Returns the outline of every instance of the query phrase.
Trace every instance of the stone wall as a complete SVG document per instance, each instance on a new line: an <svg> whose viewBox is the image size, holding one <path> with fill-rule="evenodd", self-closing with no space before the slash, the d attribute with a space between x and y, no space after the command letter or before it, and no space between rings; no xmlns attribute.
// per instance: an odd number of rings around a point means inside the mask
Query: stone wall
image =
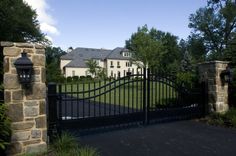
<svg viewBox="0 0 236 156"><path fill-rule="evenodd" d="M208 102L208 112L223 112L227 111L229 107L228 104L228 83L223 82L220 77L221 72L224 70L226 70L226 68L229 62L221 61L210 61L212 62L207 62L199 64L199 71L200 79L201 83L203 81L207 82L208 88L208 98L207 96Z"/></svg>
<svg viewBox="0 0 236 156"><path fill-rule="evenodd" d="M12 123L11 122L12 131L11 144L8 151L8 155L16 155L22 153L29 153L46 150L47 144L46 145L47 137L46 110L46 100L45 69L45 51L43 46L36 44L27 43L23 43L1 42L1 46L5 48L3 49L4 59L4 97L5 103L8 107L8 115L10 116ZM23 50L27 53L27 55L33 63L33 79L30 88L24 88L18 81L17 76L16 69L14 65L15 60L20 57Z"/></svg>

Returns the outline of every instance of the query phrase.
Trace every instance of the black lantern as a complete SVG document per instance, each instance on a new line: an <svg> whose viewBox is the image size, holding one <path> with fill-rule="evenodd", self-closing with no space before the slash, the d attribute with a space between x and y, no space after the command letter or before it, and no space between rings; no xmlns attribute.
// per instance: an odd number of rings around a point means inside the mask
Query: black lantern
<svg viewBox="0 0 236 156"><path fill-rule="evenodd" d="M18 79L21 84L26 85L27 85L31 83L32 73L33 64L29 58L27 56L27 52L26 54L23 50L23 53L21 53L22 56L16 60L14 64L16 68L18 76Z"/></svg>
<svg viewBox="0 0 236 156"><path fill-rule="evenodd" d="M232 82L232 71L228 65L226 69L227 70L223 70L220 75L221 80L224 82L228 83Z"/></svg>

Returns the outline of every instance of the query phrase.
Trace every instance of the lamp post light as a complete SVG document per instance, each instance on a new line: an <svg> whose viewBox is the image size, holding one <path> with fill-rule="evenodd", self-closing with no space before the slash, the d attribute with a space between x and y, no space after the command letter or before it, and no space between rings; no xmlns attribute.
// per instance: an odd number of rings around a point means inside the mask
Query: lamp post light
<svg viewBox="0 0 236 156"><path fill-rule="evenodd" d="M31 82L32 78L33 64L29 58L27 57L27 53L24 52L24 50L21 54L21 57L16 60L14 64L16 68L18 76L19 83L20 83L25 86L29 86Z"/></svg>

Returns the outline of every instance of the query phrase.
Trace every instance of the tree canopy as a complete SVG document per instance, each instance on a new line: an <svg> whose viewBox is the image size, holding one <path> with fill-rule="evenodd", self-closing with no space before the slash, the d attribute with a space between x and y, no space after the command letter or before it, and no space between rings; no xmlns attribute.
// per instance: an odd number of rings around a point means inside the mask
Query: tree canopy
<svg viewBox="0 0 236 156"><path fill-rule="evenodd" d="M208 0L208 4L206 7L200 8L193 14L191 14L189 20L190 20L189 27L193 29L192 33L199 37L203 42L207 52L207 55L208 59L225 59L225 55L227 47L230 45L231 41L235 39L236 37L236 5L234 2L233 4L231 0Z"/></svg>
<svg viewBox="0 0 236 156"><path fill-rule="evenodd" d="M32 10L32 8L22 0L1 0L0 3L0 41L4 41L23 42L47 42L43 33L40 31L39 24L35 10Z"/></svg>

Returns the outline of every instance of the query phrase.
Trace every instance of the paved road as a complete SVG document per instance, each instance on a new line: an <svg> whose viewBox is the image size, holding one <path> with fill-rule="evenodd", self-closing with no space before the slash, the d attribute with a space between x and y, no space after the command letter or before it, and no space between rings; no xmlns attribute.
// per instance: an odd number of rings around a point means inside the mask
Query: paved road
<svg viewBox="0 0 236 156"><path fill-rule="evenodd" d="M96 134L85 136L81 136L79 139L82 144L91 146L97 148L102 156L190 156L236 156L236 130L231 129L227 129L219 127L209 126L205 124L194 121L177 121L179 122L165 123L157 124L144 127L139 127L108 132L104 133Z"/></svg>

